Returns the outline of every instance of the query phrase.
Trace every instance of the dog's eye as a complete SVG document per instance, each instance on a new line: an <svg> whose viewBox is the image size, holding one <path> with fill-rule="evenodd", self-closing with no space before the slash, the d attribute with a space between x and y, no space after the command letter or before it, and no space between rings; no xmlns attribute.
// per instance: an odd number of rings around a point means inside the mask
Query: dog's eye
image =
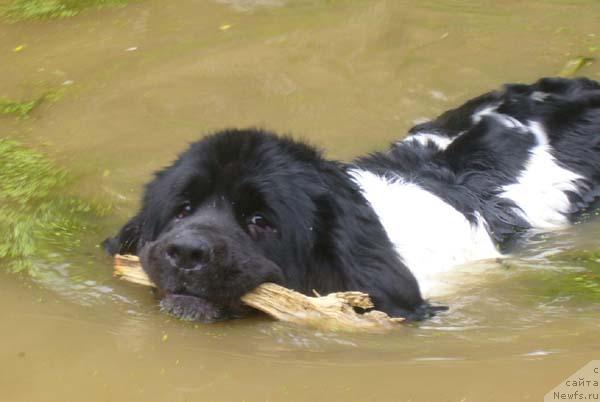
<svg viewBox="0 0 600 402"><path fill-rule="evenodd" d="M177 219L182 219L191 214L192 210L192 206L190 202L189 201L185 201L185 202L181 204L179 208L177 210L175 217Z"/></svg>
<svg viewBox="0 0 600 402"><path fill-rule="evenodd" d="M260 214L255 214L248 219L248 224L255 225L261 228L265 228L268 226L268 222L265 217Z"/></svg>
<svg viewBox="0 0 600 402"><path fill-rule="evenodd" d="M271 224L263 215L259 213L255 213L246 220L246 223L251 236L256 238L260 232L269 231L273 232L276 231L274 227Z"/></svg>

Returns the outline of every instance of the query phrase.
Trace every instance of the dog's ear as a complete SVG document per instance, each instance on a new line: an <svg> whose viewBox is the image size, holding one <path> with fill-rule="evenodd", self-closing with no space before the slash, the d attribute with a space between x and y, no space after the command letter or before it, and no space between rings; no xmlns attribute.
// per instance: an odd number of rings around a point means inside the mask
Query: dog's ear
<svg viewBox="0 0 600 402"><path fill-rule="evenodd" d="M144 220L141 213L131 219L128 223L123 226L116 236L105 239L102 243L103 248L109 255L122 254L130 254L137 255L142 232L142 228Z"/></svg>

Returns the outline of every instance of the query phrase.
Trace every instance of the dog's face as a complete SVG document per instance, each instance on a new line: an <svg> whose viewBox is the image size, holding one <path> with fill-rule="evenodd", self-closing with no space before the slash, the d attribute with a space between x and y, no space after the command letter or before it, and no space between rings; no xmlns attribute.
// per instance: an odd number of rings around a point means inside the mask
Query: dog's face
<svg viewBox="0 0 600 402"><path fill-rule="evenodd" d="M414 277L401 263L376 216L341 164L325 160L310 146L257 130L233 130L218 133L193 144L173 165L159 172L146 189L141 211L123 227L117 236L106 241L105 246L109 253L136 254L141 257L142 266L159 289L162 309L181 318L210 321L245 315L251 310L240 303L240 297L263 282L275 282L304 293L352 290L363 290L371 295L378 308L396 315L407 315L423 303Z"/></svg>
<svg viewBox="0 0 600 402"><path fill-rule="evenodd" d="M142 264L151 279L157 284L164 295L161 305L164 310L182 318L210 321L244 314L247 310L240 302L240 296L264 282L282 282L283 272L275 262L266 257L262 247L278 242L278 232L272 212L264 210L260 204L253 204L253 200L242 193L215 194L203 199L189 194L185 184L177 199L182 199L181 204L174 209L170 218L155 240L147 242L140 252Z"/></svg>
<svg viewBox="0 0 600 402"><path fill-rule="evenodd" d="M117 237L108 240L105 244L110 253L131 253L140 255L143 267L164 296L161 307L171 313L184 318L208 321L246 314L248 309L241 305L239 297L264 282L284 283L288 286L300 288L303 274L302 255L313 249L321 228L317 228L319 203L327 191L319 171L320 155L312 148L292 141L253 131L243 132L223 132L196 143L171 166L158 173L153 181L147 186L141 212L128 223Z"/></svg>

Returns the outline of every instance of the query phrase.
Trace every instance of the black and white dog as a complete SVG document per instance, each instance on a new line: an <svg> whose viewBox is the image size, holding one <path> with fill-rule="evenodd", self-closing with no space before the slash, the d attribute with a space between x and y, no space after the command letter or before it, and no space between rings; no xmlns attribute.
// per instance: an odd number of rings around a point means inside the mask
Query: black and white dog
<svg viewBox="0 0 600 402"><path fill-rule="evenodd" d="M325 159L314 147L260 130L226 130L206 137L190 146L172 165L157 173L155 179L147 185L141 211L123 227L116 237L104 241L108 253L140 254L144 269L161 290L163 309L179 317L207 321L242 316L251 311L240 303L240 296L264 282L275 282L307 294L360 289L373 297L376 307L392 315L419 319L429 316L434 309L422 297L435 295L439 274L461 263L500 256L504 245L521 232L534 228L550 230L568 225L573 214L587 207L600 193L600 84L586 79L569 80L553 78L541 80L532 85L506 85L501 91L487 93L410 130L410 135L387 149L346 164Z"/></svg>

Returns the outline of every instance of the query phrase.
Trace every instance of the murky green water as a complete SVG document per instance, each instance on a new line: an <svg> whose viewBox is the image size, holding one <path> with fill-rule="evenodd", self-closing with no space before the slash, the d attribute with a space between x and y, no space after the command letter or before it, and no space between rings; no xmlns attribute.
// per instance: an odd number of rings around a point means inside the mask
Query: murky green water
<svg viewBox="0 0 600 402"><path fill-rule="evenodd" d="M302 137L325 148L329 156L346 160L400 138L415 120L429 117L508 80L525 82L560 72L568 61L579 56L600 57L600 4L596 1L537 1L265 0L189 0L174 2L146 0L119 7L90 10L68 19L0 23L0 98L33 100L46 95L25 120L17 115L0 115L0 137L16 140L68 171L69 181L51 191L43 201L57 203L52 216L69 216L71 205L91 205L91 210L79 211L64 233L77 233L77 239L38 238L45 229L29 232L35 246L28 260L33 265L19 274L7 273L9 261L0 261L0 399L8 401L297 401L535 401L588 360L599 359L600 301L600 219L595 218L562 232L535 236L526 249L503 264L478 264L453 279L463 283L462 290L443 299L452 309L435 319L382 336L323 333L264 320L243 320L212 325L181 323L159 313L149 291L111 279L111 262L95 245L115 230L136 208L140 190L152 171L171 160L185 145L208 131L227 126L261 126ZM40 201L29 201L23 207L3 198L0 211L26 223ZM600 61L578 72L600 80Z"/></svg>

